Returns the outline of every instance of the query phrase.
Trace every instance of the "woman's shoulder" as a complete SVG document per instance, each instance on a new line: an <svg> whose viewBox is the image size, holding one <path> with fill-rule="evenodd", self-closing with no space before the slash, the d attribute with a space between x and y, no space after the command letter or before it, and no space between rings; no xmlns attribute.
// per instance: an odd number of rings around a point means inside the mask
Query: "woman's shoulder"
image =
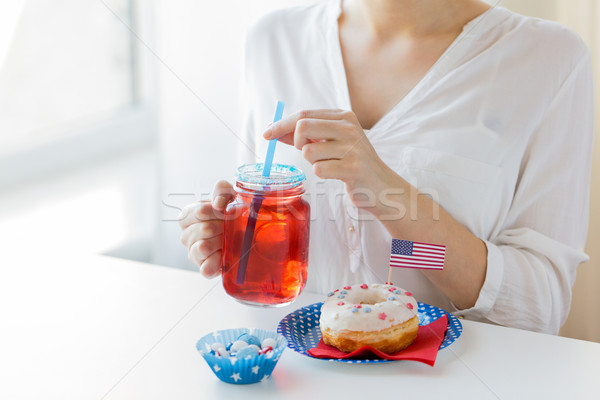
<svg viewBox="0 0 600 400"><path fill-rule="evenodd" d="M279 41L278 39L285 39L286 44L291 45L290 40L305 38L307 33L317 31L322 24L327 21L334 5L331 1L326 1L314 4L297 6L284 8L271 11L255 20L249 27L247 34L247 42L266 41L268 42Z"/></svg>
<svg viewBox="0 0 600 400"><path fill-rule="evenodd" d="M540 56L546 61L554 60L573 65L578 62L583 58L589 56L589 49L581 37L571 28L561 23L544 19L522 15L515 12L504 9L504 11L508 16L504 22L505 36L512 41L518 43L523 50L531 54Z"/></svg>

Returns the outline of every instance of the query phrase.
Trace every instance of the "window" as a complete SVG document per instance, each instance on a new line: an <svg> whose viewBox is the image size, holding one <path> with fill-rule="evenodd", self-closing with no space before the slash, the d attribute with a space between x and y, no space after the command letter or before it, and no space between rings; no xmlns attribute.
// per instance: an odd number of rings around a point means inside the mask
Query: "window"
<svg viewBox="0 0 600 400"><path fill-rule="evenodd" d="M136 49L141 45L132 32L142 36L145 20L142 10L135 0L12 0L0 3L0 170L11 173L0 175L0 186L45 173L49 170L67 167L102 154L150 141L153 131L149 109L148 83L148 75Z"/></svg>

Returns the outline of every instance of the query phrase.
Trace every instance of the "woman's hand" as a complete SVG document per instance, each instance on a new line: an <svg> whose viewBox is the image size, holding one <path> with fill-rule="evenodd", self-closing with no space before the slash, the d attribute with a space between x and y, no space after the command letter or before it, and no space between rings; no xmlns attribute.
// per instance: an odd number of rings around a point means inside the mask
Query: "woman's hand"
<svg viewBox="0 0 600 400"><path fill-rule="evenodd" d="M212 202L204 201L190 204L183 209L179 217L179 223L182 230L181 241L188 250L188 259L199 266L201 274L208 278L216 277L221 273L222 261L222 243L224 227L224 212L226 205L234 198L234 191L232 185L226 181L220 181L214 186Z"/></svg>
<svg viewBox="0 0 600 400"><path fill-rule="evenodd" d="M329 178L342 180L355 205L373 214L383 225L393 237L446 245L447 251L443 271L424 270L424 274L459 308L465 309L474 306L484 282L487 265L487 249L485 243L474 235L428 196L418 196L418 190L397 174L381 160L365 135L354 113L340 110L308 110L296 113L270 126L263 134L266 139L279 139L302 150L304 157L313 165L315 174L321 178ZM364 200L365 194L369 200ZM410 214L410 218L403 217Z"/></svg>
<svg viewBox="0 0 600 400"><path fill-rule="evenodd" d="M366 136L355 114L350 111L328 109L300 111L269 126L263 135L265 139L278 139L287 144L293 145L303 152L304 158L312 164L316 176L325 179L338 179L344 182L347 190L356 206L375 213L378 207L380 194L388 188L398 186L400 177L381 160Z"/></svg>

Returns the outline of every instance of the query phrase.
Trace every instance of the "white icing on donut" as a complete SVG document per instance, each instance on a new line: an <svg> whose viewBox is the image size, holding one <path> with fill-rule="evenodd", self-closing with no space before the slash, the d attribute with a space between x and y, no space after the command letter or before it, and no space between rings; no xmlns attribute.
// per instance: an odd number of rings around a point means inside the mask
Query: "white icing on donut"
<svg viewBox="0 0 600 400"><path fill-rule="evenodd" d="M329 328L335 331L358 331L363 332L383 330L402 323L417 315L418 304L409 292L394 285L388 284L364 284L362 285L346 286L329 294L322 307L320 321L322 329Z"/></svg>

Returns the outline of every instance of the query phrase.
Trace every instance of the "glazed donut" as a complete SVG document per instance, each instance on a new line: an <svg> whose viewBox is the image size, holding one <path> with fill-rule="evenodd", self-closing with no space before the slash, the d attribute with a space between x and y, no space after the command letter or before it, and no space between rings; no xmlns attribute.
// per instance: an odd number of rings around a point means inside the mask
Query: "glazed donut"
<svg viewBox="0 0 600 400"><path fill-rule="evenodd" d="M323 340L326 345L333 346L344 352L350 352L367 345L389 354L397 352L409 346L417 336L418 329L417 302L410 293L391 284L363 284L352 286L346 286L341 289L337 289L330 293L321 308L320 325Z"/></svg>

